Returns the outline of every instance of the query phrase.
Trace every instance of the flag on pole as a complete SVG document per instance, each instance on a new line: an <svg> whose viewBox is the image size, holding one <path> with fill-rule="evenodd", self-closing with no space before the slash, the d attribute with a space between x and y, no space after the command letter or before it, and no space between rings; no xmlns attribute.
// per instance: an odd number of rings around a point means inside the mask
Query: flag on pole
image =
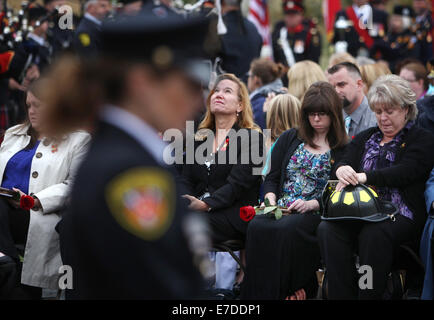
<svg viewBox="0 0 434 320"><path fill-rule="evenodd" d="M336 13L340 10L341 10L341 1L339 0L324 0L323 3L323 11L324 21L326 29L327 37L330 41L333 35L334 24L335 20Z"/></svg>
<svg viewBox="0 0 434 320"><path fill-rule="evenodd" d="M271 40L269 20L269 15L268 11L267 0L250 0L249 7L248 19L255 25L258 31L263 40L263 52L260 56L271 56Z"/></svg>

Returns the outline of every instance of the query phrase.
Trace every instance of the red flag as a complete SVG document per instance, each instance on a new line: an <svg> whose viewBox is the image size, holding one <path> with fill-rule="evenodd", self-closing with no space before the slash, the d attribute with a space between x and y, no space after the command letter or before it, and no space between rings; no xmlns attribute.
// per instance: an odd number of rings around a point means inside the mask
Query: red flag
<svg viewBox="0 0 434 320"><path fill-rule="evenodd" d="M267 2L267 0L251 0L249 4L249 9L248 18L256 27L263 40L264 45L270 44L270 35L269 16Z"/></svg>
<svg viewBox="0 0 434 320"><path fill-rule="evenodd" d="M328 39L331 40L331 39L333 32L334 25L336 13L340 10L341 10L341 1L339 0L324 0L323 3L323 11L324 21L326 29Z"/></svg>
<svg viewBox="0 0 434 320"><path fill-rule="evenodd" d="M347 7L346 12L347 15L349 19L353 22L353 26L356 31L360 37L364 40L364 42L368 48L371 48L374 42L374 41L367 30L359 25L359 19L354 11L355 10L351 7Z"/></svg>

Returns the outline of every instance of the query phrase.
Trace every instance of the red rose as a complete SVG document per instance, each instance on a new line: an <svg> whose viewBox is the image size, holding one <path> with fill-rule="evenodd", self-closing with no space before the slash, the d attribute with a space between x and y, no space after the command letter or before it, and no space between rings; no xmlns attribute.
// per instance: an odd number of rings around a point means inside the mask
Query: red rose
<svg viewBox="0 0 434 320"><path fill-rule="evenodd" d="M253 219L256 213L254 208L251 206L245 206L240 208L240 217L242 220L247 222Z"/></svg>
<svg viewBox="0 0 434 320"><path fill-rule="evenodd" d="M33 208L34 206L34 198L30 196L26 195L25 195L20 198L20 208L24 210L29 210Z"/></svg>

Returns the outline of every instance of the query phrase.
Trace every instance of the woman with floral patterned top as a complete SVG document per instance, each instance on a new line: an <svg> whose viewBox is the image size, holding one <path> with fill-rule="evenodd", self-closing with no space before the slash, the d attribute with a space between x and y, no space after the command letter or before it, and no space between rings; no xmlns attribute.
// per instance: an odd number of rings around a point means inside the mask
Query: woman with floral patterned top
<svg viewBox="0 0 434 320"><path fill-rule="evenodd" d="M299 129L292 129L285 132L278 139L271 155L270 171L264 180L264 189L265 197L271 205L276 205L287 208L290 213L277 220L272 217L261 215L254 218L248 226L246 244L247 270L241 293L243 299L305 299L314 295L317 287L315 273L320 263L320 254L316 236L316 229L320 222L320 197L324 188L348 138L346 133L342 115L342 102L332 86L326 82L316 82L308 89L303 100L300 114Z"/></svg>

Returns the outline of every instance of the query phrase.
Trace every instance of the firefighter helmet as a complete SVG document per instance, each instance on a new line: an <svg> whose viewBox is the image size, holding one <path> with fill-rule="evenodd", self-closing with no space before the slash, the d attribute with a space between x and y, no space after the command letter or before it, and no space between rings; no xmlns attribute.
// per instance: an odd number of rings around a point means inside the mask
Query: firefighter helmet
<svg viewBox="0 0 434 320"><path fill-rule="evenodd" d="M380 200L377 194L372 188L362 184L359 184L355 186L350 185L345 187L342 191L335 191L329 196L324 196L322 220L359 220L371 222L376 222L383 221L389 218L393 219L398 212L397 206L388 201Z"/></svg>

